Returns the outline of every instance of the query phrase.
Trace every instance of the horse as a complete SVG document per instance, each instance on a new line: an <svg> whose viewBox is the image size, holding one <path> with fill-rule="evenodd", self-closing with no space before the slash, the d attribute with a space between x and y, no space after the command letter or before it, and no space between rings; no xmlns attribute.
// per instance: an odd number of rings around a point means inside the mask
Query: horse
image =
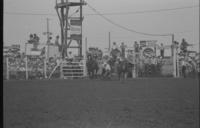
<svg viewBox="0 0 200 128"><path fill-rule="evenodd" d="M89 58L86 63L87 68L89 77L92 78L97 78L97 73L99 69L98 63L95 59L91 58Z"/></svg>
<svg viewBox="0 0 200 128"><path fill-rule="evenodd" d="M126 79L129 68L128 70L128 62L125 60L122 61L117 61L117 70L118 78L120 81Z"/></svg>

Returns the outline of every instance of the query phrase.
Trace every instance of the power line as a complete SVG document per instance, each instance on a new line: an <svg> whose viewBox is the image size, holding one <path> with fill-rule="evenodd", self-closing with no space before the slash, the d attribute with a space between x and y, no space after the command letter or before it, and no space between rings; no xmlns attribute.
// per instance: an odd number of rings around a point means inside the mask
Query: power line
<svg viewBox="0 0 200 128"><path fill-rule="evenodd" d="M4 14L13 15L26 15L39 16L58 16L56 14L50 13L32 13L18 12L4 12ZM71 16L72 16L77 13L80 9L77 9L76 11L71 14Z"/></svg>
<svg viewBox="0 0 200 128"><path fill-rule="evenodd" d="M161 12L170 11L178 10L189 9L199 7L199 5L193 5L195 6L190 6L180 7L174 8L162 9L148 10L141 11L129 12L120 12L106 13L100 13L103 15L125 15L134 14L149 13ZM88 15L97 15L95 14L85 14Z"/></svg>
<svg viewBox="0 0 200 128"><path fill-rule="evenodd" d="M192 6L188 6L182 7L172 8L164 9L146 10L142 11L128 12L121 12L105 13L101 13L101 15L124 15L135 14L150 13L160 12L171 11L178 10L189 9L197 7L199 7L199 5L196 5ZM18 12L4 12L4 14L11 15L27 15L38 16L36 15L41 16L45 16L43 15L48 16L57 16L56 14L50 13L34 13ZM84 14L87 16L97 15L99 14Z"/></svg>
<svg viewBox="0 0 200 128"><path fill-rule="evenodd" d="M46 13L32 13L18 12L4 12L4 14L13 15L27 15L32 16L30 15L35 16L58 16L56 14Z"/></svg>
<svg viewBox="0 0 200 128"><path fill-rule="evenodd" d="M96 13L104 19L114 25L120 28L131 32L140 34L144 35L153 36L170 36L173 34L153 34L147 33L136 31L132 29L127 28L121 25L116 23L103 15L94 8L89 4L87 2L88 7L90 8Z"/></svg>

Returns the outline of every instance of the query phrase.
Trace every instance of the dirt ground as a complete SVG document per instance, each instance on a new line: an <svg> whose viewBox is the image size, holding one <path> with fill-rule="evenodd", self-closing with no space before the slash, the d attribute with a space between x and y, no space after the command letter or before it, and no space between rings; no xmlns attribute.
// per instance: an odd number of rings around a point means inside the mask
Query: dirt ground
<svg viewBox="0 0 200 128"><path fill-rule="evenodd" d="M158 78L159 79L154 78L150 79L146 78L144 79L135 79L122 82L116 81L88 80L79 80L75 81L71 80L46 80L38 81L40 80L24 81L5 81L3 86L4 90L3 98L4 112L4 128L199 128L199 89L198 80L190 78L186 79Z"/></svg>

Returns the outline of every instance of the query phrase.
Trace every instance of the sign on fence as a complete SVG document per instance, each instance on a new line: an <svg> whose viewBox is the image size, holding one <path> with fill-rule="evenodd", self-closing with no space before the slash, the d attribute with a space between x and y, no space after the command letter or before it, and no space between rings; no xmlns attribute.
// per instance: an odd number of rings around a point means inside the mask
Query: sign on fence
<svg viewBox="0 0 200 128"><path fill-rule="evenodd" d="M155 54L154 50L151 48L145 48L143 51L143 56L146 57L153 57Z"/></svg>

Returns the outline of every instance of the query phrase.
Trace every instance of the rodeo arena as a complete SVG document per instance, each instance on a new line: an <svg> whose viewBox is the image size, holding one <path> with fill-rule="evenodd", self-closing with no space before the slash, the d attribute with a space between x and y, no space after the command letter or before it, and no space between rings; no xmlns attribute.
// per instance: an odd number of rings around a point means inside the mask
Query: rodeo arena
<svg viewBox="0 0 200 128"><path fill-rule="evenodd" d="M184 77L199 77L199 54L195 51L189 50L190 44L183 39L181 43L174 41L174 43L170 45L164 46L161 42L161 44L155 40L139 41L139 44L136 40L132 46L127 46L124 42L120 43L120 47L116 42L113 42L113 46L105 53L100 49L93 47L88 48L85 56L79 54L79 56L73 56L71 51L66 54L63 49L63 47L59 44L58 39L55 40L55 43L51 43L49 40L45 45L40 43L36 34L34 37L31 33L30 38L25 45L25 53L20 53L20 45L15 45L4 47L4 79L9 80L15 79L19 80L40 79L83 79L87 78L92 79L112 79L112 77L125 78L132 78L155 77L173 77L177 78ZM166 50L171 51L171 56L165 56ZM82 49L81 46L77 49ZM55 37L59 38L59 36Z"/></svg>
<svg viewBox="0 0 200 128"><path fill-rule="evenodd" d="M4 107L4 128L197 128L199 125L199 88L198 84L200 73L200 53L192 49L198 46L193 42L188 42L184 36L180 41L176 41L173 34L166 35L172 40L164 44L156 39L144 40L145 39L133 40L131 44L127 42L123 42L111 41L109 32L109 41L105 42L108 46L106 50L98 47L87 46L87 38L83 41L82 27L83 17L82 10L86 5L98 14L98 12L88 3L84 1L76 2L65 0L56 0L55 10L59 19L60 31L60 35L53 36L48 30L48 18L47 21L47 31L45 34L47 38L46 42L42 42L37 33L31 32L26 42L24 42L25 47L23 50L21 44L14 44L6 47L4 43L3 51ZM78 16L74 17L69 17L69 10L74 7L79 7ZM72 54L74 49L78 54ZM72 46L72 44L77 44L77 46Z"/></svg>

